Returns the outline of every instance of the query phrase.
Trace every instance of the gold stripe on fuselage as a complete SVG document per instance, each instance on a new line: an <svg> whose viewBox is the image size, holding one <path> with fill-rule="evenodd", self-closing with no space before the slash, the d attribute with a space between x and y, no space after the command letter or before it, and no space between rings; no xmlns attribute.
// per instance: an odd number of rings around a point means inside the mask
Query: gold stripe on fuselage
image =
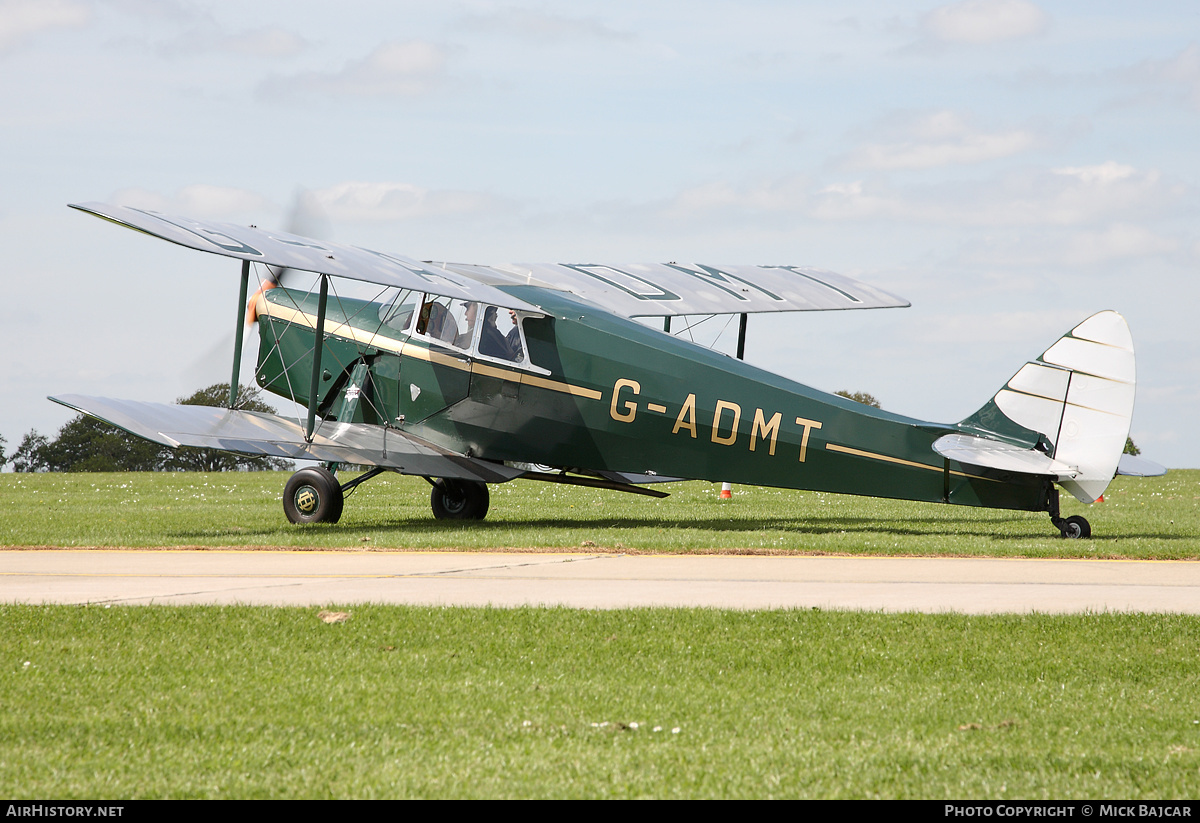
<svg viewBox="0 0 1200 823"><path fill-rule="evenodd" d="M465 353L460 356L436 351L429 348L353 327L346 323L337 323L326 318L324 333L353 341L362 345L464 371L595 400L602 399L602 392L527 373L498 367L473 360ZM270 302L260 294L257 300L257 313L315 330L317 320L316 315Z"/></svg>
<svg viewBox="0 0 1200 823"><path fill-rule="evenodd" d="M940 473L944 471L943 467L925 464L835 444L827 443L826 449L832 451L918 468L930 470ZM1000 482L994 479L952 470L948 473L956 476Z"/></svg>

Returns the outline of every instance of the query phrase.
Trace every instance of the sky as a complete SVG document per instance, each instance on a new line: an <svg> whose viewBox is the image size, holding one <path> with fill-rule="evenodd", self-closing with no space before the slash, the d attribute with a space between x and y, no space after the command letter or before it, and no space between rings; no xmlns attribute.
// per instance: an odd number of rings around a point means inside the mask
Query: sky
<svg viewBox="0 0 1200 823"><path fill-rule="evenodd" d="M476 263L682 261L816 266L855 277L909 299L911 308L750 317L746 360L821 390L869 391L889 410L936 422L960 421L985 403L1015 371L1096 310L1115 309L1129 321L1137 351L1138 385L1132 435L1145 456L1171 467L1200 467L1200 330L1195 319L1200 287L1200 5L1193 2L865 1L669 0L548 2L356 0L328 3L155 0L0 0L0 240L6 250L0 311L0 432L11 452L30 428L52 436L72 415L45 396L72 393L168 402L230 376L239 262L173 246L66 208L70 202L104 201L211 219L285 229L297 191L310 191L327 213L333 240L419 258ZM731 348L736 322L716 343Z"/></svg>

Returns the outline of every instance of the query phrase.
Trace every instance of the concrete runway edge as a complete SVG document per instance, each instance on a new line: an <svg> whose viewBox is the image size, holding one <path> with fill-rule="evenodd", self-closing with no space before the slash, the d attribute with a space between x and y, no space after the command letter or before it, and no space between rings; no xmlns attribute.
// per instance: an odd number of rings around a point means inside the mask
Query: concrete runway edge
<svg viewBox="0 0 1200 823"><path fill-rule="evenodd" d="M318 606L370 603L489 606L533 605L602 608L670 606L746 609L808 608L965 613L969 614L1020 613L1149 612L1200 614L1200 562L1172 561L771 556L637 555L549 553L201 551L92 549L0 551L0 603L235 604Z"/></svg>

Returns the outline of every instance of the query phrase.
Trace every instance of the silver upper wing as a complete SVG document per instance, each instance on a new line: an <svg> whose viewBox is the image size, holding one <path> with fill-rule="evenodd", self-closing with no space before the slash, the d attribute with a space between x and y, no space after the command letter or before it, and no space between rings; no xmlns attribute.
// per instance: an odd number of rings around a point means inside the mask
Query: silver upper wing
<svg viewBox="0 0 1200 823"><path fill-rule="evenodd" d="M684 263L578 264L526 263L485 266L447 263L431 264L490 285L534 285L568 292L625 317L843 310L910 306L906 300L851 278L815 268L776 265L715 265Z"/></svg>
<svg viewBox="0 0 1200 823"><path fill-rule="evenodd" d="M581 299L625 317L845 310L910 306L906 300L852 278L813 268L779 265L715 265L684 263L579 264L547 263L484 265L422 262L408 257L248 226L165 215L151 211L103 203L83 203L72 207L136 230L187 247L224 256L500 306L540 314L541 309L496 287L530 285L568 292Z"/></svg>
<svg viewBox="0 0 1200 823"><path fill-rule="evenodd" d="M179 245L223 256L267 264L274 267L295 269L495 305L541 314L536 307L479 281L406 257L249 226L179 217L123 206L93 202L69 205L76 209Z"/></svg>

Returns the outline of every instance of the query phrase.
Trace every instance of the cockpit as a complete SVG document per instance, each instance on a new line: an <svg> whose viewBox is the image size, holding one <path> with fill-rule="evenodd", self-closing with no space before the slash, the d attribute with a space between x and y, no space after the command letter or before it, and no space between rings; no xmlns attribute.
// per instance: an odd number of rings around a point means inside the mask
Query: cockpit
<svg viewBox="0 0 1200 823"><path fill-rule="evenodd" d="M527 363L519 313L510 309L442 296L427 294L419 302L397 303L382 306L379 313L381 322L393 332L405 333L482 358L518 365Z"/></svg>

